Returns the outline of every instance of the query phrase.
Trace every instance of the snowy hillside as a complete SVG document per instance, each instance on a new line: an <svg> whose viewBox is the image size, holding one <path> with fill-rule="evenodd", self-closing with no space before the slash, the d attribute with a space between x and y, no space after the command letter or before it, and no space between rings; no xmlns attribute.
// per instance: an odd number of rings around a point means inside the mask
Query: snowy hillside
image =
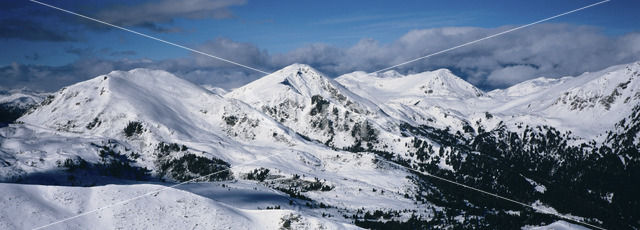
<svg viewBox="0 0 640 230"><path fill-rule="evenodd" d="M60 229L89 227L89 223L99 223L106 228L268 228L418 228L542 228L546 227L581 228L587 223L612 228L637 227L636 198L640 188L629 182L640 178L638 144L640 100L640 63L632 63L574 77L532 79L505 89L484 92L444 69L404 76L396 71L373 74L355 72L333 79L306 65L294 64L229 92L210 86L198 86L164 71L143 69L117 71L69 86L45 98L14 123L0 129L0 164L1 194L0 228L32 228L182 181L198 180L129 203L54 226ZM431 175L498 194L544 210L552 210L556 215L506 202L435 178ZM146 221L136 221L124 213L133 213ZM25 221L39 215L38 221Z"/></svg>
<svg viewBox="0 0 640 230"><path fill-rule="evenodd" d="M113 207L82 219L78 219L51 226L45 229L83 229L89 227L93 229L156 229L161 228L180 229L278 229L287 225L296 229L357 229L354 225L336 223L323 218L311 216L292 210L261 210L237 208L230 205L242 206L251 201L230 204L224 199L220 200L199 195L179 189L169 189L150 197L126 205ZM163 188L158 185L113 185L88 187L45 186L10 184L0 184L0 204L3 208L0 212L0 216L4 218L0 223L0 229L29 229L36 228L75 214L109 205L118 200L139 195ZM249 201L253 195L258 197L262 193L257 192L243 194ZM210 186L220 187L215 184Z"/></svg>

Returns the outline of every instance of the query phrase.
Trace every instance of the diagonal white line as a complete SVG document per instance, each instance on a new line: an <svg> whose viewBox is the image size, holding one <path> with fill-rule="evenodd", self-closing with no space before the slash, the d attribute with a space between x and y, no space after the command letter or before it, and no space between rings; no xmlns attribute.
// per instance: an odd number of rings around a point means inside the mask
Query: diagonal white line
<svg viewBox="0 0 640 230"><path fill-rule="evenodd" d="M34 0L29 1L51 8L74 15L90 20L106 25L122 30L141 36L155 40L164 43L187 50L196 53L216 59L225 62L242 67L258 72L265 74L271 74L271 73L252 67L242 64L223 58L213 55L197 50L178 44L171 42L149 35L129 29L119 26L97 19L74 12L51 5Z"/></svg>
<svg viewBox="0 0 640 230"><path fill-rule="evenodd" d="M33 230L43 229L57 224L71 220L94 213L116 206L125 204L142 198L151 195L170 189L189 183L197 181L204 178L218 174L222 172L228 171L232 168L235 167L248 165L256 162L264 160L280 155L280 153L274 153L261 158L260 158L230 167L226 169L218 171L186 181L176 184L158 189L124 200L114 203L95 209L62 219L48 224L33 228Z"/></svg>
<svg viewBox="0 0 640 230"><path fill-rule="evenodd" d="M480 189L463 184L455 181L438 176L432 174L427 172L423 172L391 161L386 161L389 163L413 172L442 181L461 187L488 195L516 204L547 214L556 216L566 220L573 221L591 227L598 229L605 230L607 229L597 226L578 220L553 212L531 205L509 198L493 193Z"/></svg>
<svg viewBox="0 0 640 230"><path fill-rule="evenodd" d="M604 228L590 224L585 222L570 218L566 216L540 208L518 201L493 193L489 192L473 187L454 181L428 173L424 173L416 170L405 167L409 170L419 173L426 176L440 180L446 182L478 192L498 198L513 203L526 207L530 208L534 210L559 217L570 221L574 221L584 225L598 229L605 230Z"/></svg>
<svg viewBox="0 0 640 230"><path fill-rule="evenodd" d="M385 68L378 70L372 73L377 73L388 70L424 59L440 54L476 43L482 41L493 38L499 36L518 30L538 24L547 21L582 10L604 3L611 1L609 0L605 0L599 2L566 12L553 16L540 20L524 25L514 28L498 33L469 42L449 48L417 58L407 61Z"/></svg>

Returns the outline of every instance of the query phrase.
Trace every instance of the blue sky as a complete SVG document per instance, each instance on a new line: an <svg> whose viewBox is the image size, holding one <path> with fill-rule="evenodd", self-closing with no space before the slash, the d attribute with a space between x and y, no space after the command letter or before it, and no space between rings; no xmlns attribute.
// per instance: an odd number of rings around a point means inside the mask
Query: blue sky
<svg viewBox="0 0 640 230"><path fill-rule="evenodd" d="M465 1L372 1L363 2L355 1L343 1L332 4L322 1L278 1L277 5L269 1L260 1L252 2L245 7L237 7L237 17L253 23L243 23L239 20L230 20L230 22L220 22L201 35L205 37L209 34L216 34L241 41L252 42L271 51L282 52L307 43L322 42L344 46L351 45L363 38L371 38L383 42L389 42L414 29L455 26L494 27L506 25L517 25L524 24L583 6L597 1L479 1ZM640 1L614 1L601 6L555 20L557 22L592 25L604 28L611 34L639 30L640 15L630 9L640 9ZM208 27L204 24L194 29L206 31ZM260 24L254 22L265 22Z"/></svg>
<svg viewBox="0 0 640 230"><path fill-rule="evenodd" d="M149 1L145 0L127 1L63 1L41 0L47 3L123 26L241 62L247 60L257 67L272 71L292 62L317 62L320 69L333 76L355 70L371 71L380 66L390 66L395 61L425 54L436 48L456 44L443 41L433 47L415 51L400 53L400 46L411 32L442 28L469 28L484 29L464 31L470 35L455 41L463 42L484 34L528 23L597 2L589 0L554 1L550 0L528 1L317 1L257 1L229 0ZM138 63L156 62L155 68L174 68L176 73L187 68L176 67L189 61L207 62L187 51L118 30L103 27L87 20L26 1L1 2L0 27L0 48L4 51L0 55L0 66L37 66L54 72L56 67L64 70L92 60L117 67L132 68ZM626 39L635 41L635 37L623 39L640 31L640 1L626 0L613 0L607 3L550 21L550 25L564 25L568 28L543 29L545 25L523 31L521 37L535 38L539 30L549 33L561 33L574 30L594 36L600 41L604 37L612 42ZM378 56L368 58L380 62L373 65L360 67L354 63L347 68L338 68L339 63L329 63L330 54L347 54L364 45L368 45L367 52L385 49L387 53L399 57L383 60ZM477 85L485 84L489 88L498 86L474 79L483 74L470 72L474 67L462 67L441 62L437 65L427 63L422 67L408 67L399 71L422 71L434 68L460 68L459 73ZM572 67L565 70L541 71L537 74L557 75L574 74L592 69L576 69ZM190 67L196 69L229 68L223 65L213 63ZM637 53L631 53L617 62L637 60ZM540 66L536 63L522 63L516 59L516 65ZM244 81L258 77L244 72ZM435 42L424 36L417 43ZM329 56L321 60L309 58L314 55ZM486 77L495 69L484 70ZM524 38L511 38L514 43ZM495 38L494 43L499 43L501 38ZM143 68L150 65L138 64ZM582 45L589 46L589 40Z"/></svg>

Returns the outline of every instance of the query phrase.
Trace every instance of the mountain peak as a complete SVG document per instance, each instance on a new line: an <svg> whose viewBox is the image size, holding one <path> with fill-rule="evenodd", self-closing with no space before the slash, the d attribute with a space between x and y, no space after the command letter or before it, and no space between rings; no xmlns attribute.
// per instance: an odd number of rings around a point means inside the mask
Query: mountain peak
<svg viewBox="0 0 640 230"><path fill-rule="evenodd" d="M509 87L505 89L497 89L487 93L492 96L503 96L514 97L525 96L541 92L541 91L561 84L572 78L572 77L555 78L540 77L528 80L527 80Z"/></svg>
<svg viewBox="0 0 640 230"><path fill-rule="evenodd" d="M439 69L429 72L424 72L427 73L431 73L431 77L436 80L441 81L449 81L464 82L467 84L471 84L466 81L453 73L448 69L442 68L443 69Z"/></svg>
<svg viewBox="0 0 640 230"><path fill-rule="evenodd" d="M275 72L284 72L299 71L297 70L303 71L301 70L308 71L312 71L319 72L312 67L306 64L296 63L289 65Z"/></svg>
<svg viewBox="0 0 640 230"><path fill-rule="evenodd" d="M268 95L275 96L279 94L275 92L299 94L306 97L310 97L314 95L321 95L325 94L327 89L332 87L332 80L327 77L322 73L308 65L295 63L273 73L256 80L246 85L236 89L229 93L228 96L247 101L260 101L264 96ZM271 98L274 100L280 100L276 98ZM249 98L254 98L254 100Z"/></svg>
<svg viewBox="0 0 640 230"><path fill-rule="evenodd" d="M186 84L193 85L193 84L166 71L162 70L158 70L142 68L136 68L128 71L121 71L119 70L110 72L109 74L104 75L93 78L100 80L100 79L108 81L111 80L108 78L113 78L131 82L139 83L144 86L158 86L175 84L179 84L181 85Z"/></svg>
<svg viewBox="0 0 640 230"><path fill-rule="evenodd" d="M53 98L38 108L32 113L20 118L24 123L41 124L50 127L63 130L72 130L76 132L93 131L107 132L114 135L119 131L106 129L106 122L115 127L122 127L127 121L141 119L148 121L156 121L160 123L175 124L184 119L185 114L175 114L179 111L186 111L191 108L203 104L203 100L208 99L205 103L215 104L220 101L219 96L213 94L205 89L165 71L145 69L134 69L129 71L115 71L67 87L53 94ZM95 129L89 130L85 129L85 123L94 120L101 120L105 125ZM183 129L176 124L174 130Z"/></svg>
<svg viewBox="0 0 640 230"><path fill-rule="evenodd" d="M424 79L420 85L420 89L424 91L425 94L436 96L453 96L463 98L475 97L482 96L484 93L480 90L468 82L452 73L449 69L439 69L434 71L421 73L416 75Z"/></svg>
<svg viewBox="0 0 640 230"><path fill-rule="evenodd" d="M389 70L381 73L376 73L376 76L380 78L397 78L405 76L395 70Z"/></svg>
<svg viewBox="0 0 640 230"><path fill-rule="evenodd" d="M484 92L457 76L447 69L439 69L437 70L424 72L415 74L403 75L396 72L389 72L396 77L381 77L380 74L370 74L358 71L340 76L336 80L348 89L361 96L367 98L375 98L375 100L380 102L399 101L412 105L419 101L424 101L425 97L435 99L465 99L478 97L484 95Z"/></svg>
<svg viewBox="0 0 640 230"><path fill-rule="evenodd" d="M328 79L323 73L306 64L300 64L296 63L288 66L276 72L280 75L285 75L288 80L292 81L296 81L296 79L304 80L304 83L311 83L319 80Z"/></svg>

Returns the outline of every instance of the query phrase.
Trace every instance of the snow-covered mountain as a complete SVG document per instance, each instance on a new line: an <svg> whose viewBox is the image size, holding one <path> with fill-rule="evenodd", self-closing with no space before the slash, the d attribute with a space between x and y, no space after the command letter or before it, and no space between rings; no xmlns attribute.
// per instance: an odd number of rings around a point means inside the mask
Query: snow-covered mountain
<svg viewBox="0 0 640 230"><path fill-rule="evenodd" d="M317 141L331 147L342 149L371 145L376 145L393 142L399 135L398 123L384 112L377 104L370 100L352 93L334 80L307 65L295 64L273 73L232 91L224 97L237 99L247 103L257 109L261 110L272 118L304 136ZM396 150L395 145L388 144L387 147Z"/></svg>
<svg viewBox="0 0 640 230"><path fill-rule="evenodd" d="M483 96L484 94L481 90L453 74L449 70L442 69L434 71L404 76L394 71L376 74L374 75L363 72L355 72L335 78L338 82L357 94L373 100L384 108L385 113L392 115L396 119L416 125L425 124L443 129L448 127L463 131L469 124L460 112L467 112L465 104L469 101Z"/></svg>
<svg viewBox="0 0 640 230"><path fill-rule="evenodd" d="M67 87L54 94L14 124L1 130L0 149L1 174L3 181L35 184L98 185L114 183L129 183L133 180L153 180L157 178L173 181L183 181L231 168L230 172L217 174L207 179L213 181L241 180L264 188L269 196L291 196L284 202L289 209L305 209L305 215L318 216L330 215L335 223L347 223L342 215L353 215L360 207L372 210L412 208L413 212L401 213L400 217L419 211L424 214L427 210L421 209L405 196L416 193L418 188L406 177L410 174L403 169L387 170L387 164L376 162L374 153L356 154L334 150L312 142L241 101L222 97L163 71L136 69L126 72L118 71ZM267 208L264 201L249 209ZM252 190L252 186L246 186L240 190ZM276 217L274 224L281 223ZM320 206L326 208L316 210Z"/></svg>
<svg viewBox="0 0 640 230"><path fill-rule="evenodd" d="M146 141L154 136L161 138L167 137L195 141L224 139L225 133L241 133L239 140L250 140L254 142L270 143L274 141L282 142L271 134L288 132L278 124L241 102L225 99L218 95L166 72L142 69L135 69L128 72L118 71L67 87L58 92L41 106L18 120L22 122L68 132L105 136L113 138L123 138L127 135L120 130L133 121L141 121L144 130L138 138ZM256 128L251 123L260 123L260 129ZM227 121L235 118L235 122Z"/></svg>
<svg viewBox="0 0 640 230"><path fill-rule="evenodd" d="M454 99L469 98L475 98L483 95L482 91L464 80L456 76L448 70L444 69L440 69L435 71L403 76L396 72L387 73L387 72L376 75L371 75L364 72L356 72L340 76L336 80L354 92L361 94L366 94L370 97L376 98L377 101L385 102L394 101L409 101L413 99L432 98L450 98Z"/></svg>
<svg viewBox="0 0 640 230"><path fill-rule="evenodd" d="M136 69L126 72L118 71L67 87L52 95L40 106L17 120L29 127L73 134L86 139L82 159L99 159L91 145L109 146L99 139L119 140L112 148L135 157L137 165L149 169L154 173L169 173L158 168L160 161L166 163L175 160L185 154L194 154L198 156L212 156L215 152L217 157L231 162L257 157L244 149L249 145L290 146L296 144L295 136L288 135L290 131L243 103L238 101L225 99L189 82L162 71ZM165 146L170 146L181 153L162 156L169 151ZM194 151L186 151L187 147L194 148ZM175 149L174 146L186 146Z"/></svg>
<svg viewBox="0 0 640 230"><path fill-rule="evenodd" d="M17 90L0 91L0 128L3 123L10 123L14 121L21 116L31 108L43 101L47 97L47 93L36 92L26 89L15 89Z"/></svg>
<svg viewBox="0 0 640 230"><path fill-rule="evenodd" d="M404 76L396 71L373 74L355 72L332 79L307 65L294 64L229 92L213 87L196 85L163 71L142 69L117 71L66 87L46 98L15 123L0 129L0 179L14 184L0 184L0 203L9 208L0 213L1 226L9 228L31 228L178 182L220 172L206 177L203 182L186 184L108 211L90 214L54 228L84 228L89 223L101 223L108 228L202 227L225 228L380 228L533 228L537 226L579 228L582 222L613 228L637 227L638 187L629 182L639 179L638 128L640 62L573 77L532 79L505 89L484 92L444 69ZM445 178L567 216L565 219L500 201L422 174ZM123 212L137 213L149 221L135 222ZM16 217L42 215L38 222L28 222Z"/></svg>
<svg viewBox="0 0 640 230"><path fill-rule="evenodd" d="M614 124L629 114L634 105L638 104L640 97L639 91L640 87L640 63L632 63L632 64L615 66L593 73L588 73L575 77L566 77L554 80L546 79L534 79L511 87L503 91L498 90L488 93L499 101L497 106L490 110L492 112L518 116L522 114L530 114L545 118L545 121L552 125L572 131L583 137L591 138L613 128ZM521 92L521 94L514 94L508 92Z"/></svg>
<svg viewBox="0 0 640 230"><path fill-rule="evenodd" d="M422 124L437 126L444 124L461 131L466 121L477 129L476 124L485 125L484 129L493 127L498 123L482 119L486 112L498 117L506 123L527 123L533 125L551 125L562 130L571 131L589 140L611 129L616 122L628 115L640 97L638 91L640 63L633 63L625 65L614 66L594 73L588 73L575 77L566 77L555 79L541 77L523 82L504 89L498 89L485 93L444 69L405 76L395 73L393 78L382 77L378 75L356 72L340 76L336 80L353 92L366 98L371 98L383 108L394 108L386 112L410 119ZM429 122L433 120L439 120L439 122Z"/></svg>

